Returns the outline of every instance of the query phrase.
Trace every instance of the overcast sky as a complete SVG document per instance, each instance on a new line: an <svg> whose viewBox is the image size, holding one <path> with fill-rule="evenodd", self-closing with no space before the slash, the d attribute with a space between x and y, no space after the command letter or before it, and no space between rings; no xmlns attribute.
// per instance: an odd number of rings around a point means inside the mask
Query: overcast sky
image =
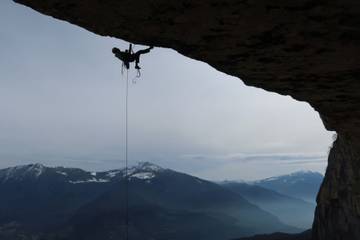
<svg viewBox="0 0 360 240"><path fill-rule="evenodd" d="M170 49L157 48L141 59L142 78L130 86L129 132L130 136L130 162L147 161L209 179L217 180L228 179L256 179L301 170L313 170L323 172L326 166L326 157L333 133L325 130L318 114L306 103L296 101L291 98L244 85L240 79L223 74L204 63L187 58ZM98 36L79 27L40 14L8 0L1 0L0 5L0 113L0 168L34 162L40 162L51 166L58 165L77 167L92 170L101 170L123 167L124 131L124 81L121 74L121 63L110 53L113 46L124 49L128 43L112 38ZM134 78L135 72L130 71L130 78Z"/></svg>

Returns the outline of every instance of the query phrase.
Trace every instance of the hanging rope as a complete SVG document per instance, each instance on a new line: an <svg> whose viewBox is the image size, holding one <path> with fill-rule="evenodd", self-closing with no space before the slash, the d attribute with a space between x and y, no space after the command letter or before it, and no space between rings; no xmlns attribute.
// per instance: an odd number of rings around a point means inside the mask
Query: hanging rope
<svg viewBox="0 0 360 240"><path fill-rule="evenodd" d="M141 77L140 67L138 66L140 59L140 55L148 53L153 47L151 46L146 49L143 49L136 52L133 51L132 44L129 44L129 50L122 51L115 47L112 50L112 54L113 52L115 56L122 61L122 65L121 70L122 78L124 78L124 68L126 68L126 75L125 98L125 240L129 240L129 180L128 157L128 116L129 94L129 69L131 61L136 63L135 67L137 70L136 76L132 79L132 83L136 85L136 79Z"/></svg>
<svg viewBox="0 0 360 240"><path fill-rule="evenodd" d="M128 135L129 137L128 130L128 122L129 116L128 112L129 108L129 71L130 70L126 69L126 73L125 94L125 240L129 240L129 162L128 155L129 157L128 150ZM136 76L132 79L132 83L136 85L136 79L140 78L140 73L138 72ZM123 77L124 69L124 65L122 65L121 71Z"/></svg>
<svg viewBox="0 0 360 240"><path fill-rule="evenodd" d="M125 100L125 240L128 240L129 234L129 185L128 166L128 106L129 100L128 102L129 96L129 85L128 74L128 70L127 68L126 75L126 84L125 89L126 87Z"/></svg>
<svg viewBox="0 0 360 240"><path fill-rule="evenodd" d="M123 62L122 61L121 69L121 73L122 77L124 73L124 67L125 67Z"/></svg>
<svg viewBox="0 0 360 240"><path fill-rule="evenodd" d="M125 94L125 240L129 240L129 172L128 149L128 136L129 136L128 132L129 127L128 126L129 113L128 115L129 103L129 71L130 70L126 69L126 73ZM138 74L132 79L132 83L136 85L136 79L140 78L140 75L138 71ZM122 69L122 74L123 72L123 67Z"/></svg>

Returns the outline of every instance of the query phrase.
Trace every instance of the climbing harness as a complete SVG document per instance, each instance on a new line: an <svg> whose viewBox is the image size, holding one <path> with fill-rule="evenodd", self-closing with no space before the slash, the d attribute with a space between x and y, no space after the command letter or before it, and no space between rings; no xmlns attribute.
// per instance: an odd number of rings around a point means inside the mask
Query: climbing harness
<svg viewBox="0 0 360 240"><path fill-rule="evenodd" d="M129 48L127 50L123 51L115 47L112 50L113 54L114 52L115 57L119 58L122 62L122 74L124 70L124 66L127 69L131 68L130 67L130 63L135 62L135 68L137 71L136 77L137 75L138 79L141 75L140 69L141 69L139 65L140 61L140 56L144 54L151 52L149 51L154 47L149 47L145 49L139 50L135 52L133 51L132 44L129 44Z"/></svg>

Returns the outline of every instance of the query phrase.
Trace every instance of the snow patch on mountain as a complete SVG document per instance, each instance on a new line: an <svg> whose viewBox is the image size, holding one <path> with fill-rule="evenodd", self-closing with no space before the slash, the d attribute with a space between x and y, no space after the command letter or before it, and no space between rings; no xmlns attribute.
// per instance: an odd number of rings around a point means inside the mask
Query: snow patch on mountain
<svg viewBox="0 0 360 240"><path fill-rule="evenodd" d="M65 176L69 175L65 172L61 171L57 171L55 172L61 175Z"/></svg>
<svg viewBox="0 0 360 240"><path fill-rule="evenodd" d="M130 179L132 178L136 178L142 180L149 180L155 178L157 175L159 173L166 170L154 164L147 162L139 162L138 164L128 169L128 170L127 174ZM126 171L123 172L124 175L122 176L126 177Z"/></svg>
<svg viewBox="0 0 360 240"><path fill-rule="evenodd" d="M117 175L123 171L119 170L110 170L112 171L108 171L106 174L107 177L113 178L117 176Z"/></svg>
<svg viewBox="0 0 360 240"><path fill-rule="evenodd" d="M29 172L35 173L33 174L37 177L38 177L43 173L46 167L41 164L32 164L34 165L30 165L30 167L26 170Z"/></svg>
<svg viewBox="0 0 360 240"><path fill-rule="evenodd" d="M152 172L139 172L141 173L137 173L130 176L130 178L137 178L139 179L146 180L154 178L156 175Z"/></svg>
<svg viewBox="0 0 360 240"><path fill-rule="evenodd" d="M148 162L140 162L135 166L133 168L140 170L150 171L155 172L163 171L165 169L159 166Z"/></svg>
<svg viewBox="0 0 360 240"><path fill-rule="evenodd" d="M90 183L103 183L110 182L110 180L106 179L100 179L93 178L85 180L69 181L69 183L74 184Z"/></svg>

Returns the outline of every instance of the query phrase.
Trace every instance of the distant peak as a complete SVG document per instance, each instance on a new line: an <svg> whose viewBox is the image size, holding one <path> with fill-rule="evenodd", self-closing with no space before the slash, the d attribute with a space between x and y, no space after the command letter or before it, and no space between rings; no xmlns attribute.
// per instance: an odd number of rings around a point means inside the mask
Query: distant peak
<svg viewBox="0 0 360 240"><path fill-rule="evenodd" d="M319 175L323 176L322 175L321 173L309 170L300 170L302 171L297 171L289 174L289 176L295 176L310 175Z"/></svg>
<svg viewBox="0 0 360 240"><path fill-rule="evenodd" d="M139 162L134 166L129 168L128 173L130 179L135 178L148 181L156 177L158 173L162 172L164 169L161 167L155 164L148 162Z"/></svg>
<svg viewBox="0 0 360 240"><path fill-rule="evenodd" d="M46 167L43 165L39 163L34 163L36 164L30 164L29 167L29 171L34 171L34 172L36 176L37 177L41 175Z"/></svg>
<svg viewBox="0 0 360 240"><path fill-rule="evenodd" d="M10 167L3 170L14 171L21 170L29 172L27 171L34 171L39 172L37 171L42 171L47 167L42 164L38 163L32 163L34 164L20 165L14 167Z"/></svg>
<svg viewBox="0 0 360 240"><path fill-rule="evenodd" d="M2 181L6 181L10 179L14 179L18 180L30 177L35 178L37 178L42 175L46 168L45 166L39 163L34 163L36 164L21 165L0 170L0 177Z"/></svg>
<svg viewBox="0 0 360 240"><path fill-rule="evenodd" d="M323 178L323 176L321 173L313 171L307 170L300 170L302 171L298 171L287 174L271 177L255 181L253 183L265 182L276 181L283 181L285 182L289 180L290 179L297 180L295 179L302 180L303 180L307 178Z"/></svg>
<svg viewBox="0 0 360 240"><path fill-rule="evenodd" d="M41 169L46 168L46 166L40 163L36 163L32 164L26 165L33 169Z"/></svg>
<svg viewBox="0 0 360 240"><path fill-rule="evenodd" d="M137 170L154 171L159 171L164 170L163 168L155 164L148 162L138 162L133 168Z"/></svg>

